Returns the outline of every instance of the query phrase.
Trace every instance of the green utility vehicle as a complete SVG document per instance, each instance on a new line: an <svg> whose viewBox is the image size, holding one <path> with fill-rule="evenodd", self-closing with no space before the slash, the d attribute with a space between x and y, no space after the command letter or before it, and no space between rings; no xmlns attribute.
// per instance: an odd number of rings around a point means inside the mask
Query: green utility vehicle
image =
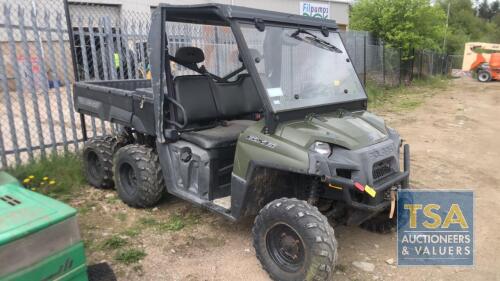
<svg viewBox="0 0 500 281"><path fill-rule="evenodd" d="M28 190L19 185L16 179L4 172L0 172L0 280L11 280L15 281L28 280L57 280L88 281L87 268L85 262L84 246L80 238L76 217L76 210L58 201Z"/></svg>
<svg viewBox="0 0 500 281"><path fill-rule="evenodd" d="M258 259L274 280L331 280L337 256L337 243L328 219L352 225L361 225L374 230L386 230L394 221L395 190L408 187L409 169L409 145L403 145L399 133L385 125L383 120L367 111L367 97L340 36L334 21L227 5L209 4L190 6L160 5L153 13L148 45L153 80L91 81L76 83L74 87L74 104L78 112L97 117L120 125L123 129L119 135L92 138L85 144L84 157L87 179L94 187L105 188L115 186L121 199L131 207L153 207L166 192L208 209L231 220L256 215L253 229L254 245ZM183 38L181 43L171 38ZM400 155L404 161L400 169Z"/></svg>

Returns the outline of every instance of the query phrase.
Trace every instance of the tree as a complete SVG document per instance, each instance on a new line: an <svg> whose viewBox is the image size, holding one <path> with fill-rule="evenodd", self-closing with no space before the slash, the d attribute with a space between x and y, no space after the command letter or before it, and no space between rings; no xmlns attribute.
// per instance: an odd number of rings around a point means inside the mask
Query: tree
<svg viewBox="0 0 500 281"><path fill-rule="evenodd" d="M489 21L500 11L500 1L498 0L491 2L491 4L488 4L488 0L483 0L482 2L477 5L477 15L480 17Z"/></svg>
<svg viewBox="0 0 500 281"><path fill-rule="evenodd" d="M491 17L491 10L489 5L488 0L483 0L479 5L477 11L478 16L484 19L490 19Z"/></svg>
<svg viewBox="0 0 500 281"><path fill-rule="evenodd" d="M438 0L436 4L446 11L450 2L450 9L449 26L447 34L447 42L446 53L462 54L465 43L474 41L483 42L500 43L500 22L498 12L499 1L495 1L488 5L488 3L484 4L484 1L475 1L476 5L474 6L472 0ZM481 7L488 7L487 11L493 15L487 19L482 18L481 14L485 15L484 11L480 13Z"/></svg>
<svg viewBox="0 0 500 281"><path fill-rule="evenodd" d="M490 6L491 16L490 20L491 19L493 18L497 15L499 15L500 9L500 0L495 0L497 1L492 2Z"/></svg>
<svg viewBox="0 0 500 281"><path fill-rule="evenodd" d="M428 0L360 0L352 6L350 18L350 28L357 30L364 30L372 32L375 36L390 45L402 48L405 55L409 55L411 48L422 49L427 48L439 50L443 39L446 16L444 12L438 5L432 6Z"/></svg>
<svg viewBox="0 0 500 281"><path fill-rule="evenodd" d="M498 14L496 14L492 19L492 23L494 23L499 29L500 27L500 13Z"/></svg>

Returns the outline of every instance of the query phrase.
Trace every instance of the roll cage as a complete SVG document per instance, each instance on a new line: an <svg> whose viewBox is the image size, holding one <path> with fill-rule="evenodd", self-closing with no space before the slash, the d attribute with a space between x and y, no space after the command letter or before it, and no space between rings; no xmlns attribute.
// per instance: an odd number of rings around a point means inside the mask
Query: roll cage
<svg viewBox="0 0 500 281"><path fill-rule="evenodd" d="M265 87L261 81L256 68L252 60L251 52L245 41L240 27L241 23L254 24L259 31L265 30L266 25L270 25L317 30L321 31L325 36L338 29L335 21L249 8L219 4L181 5L160 4L153 14L149 42L149 51L151 55L152 84L154 96L154 104L155 124L157 140L162 143L176 140L179 134L176 128L180 124L175 121L177 116L176 111L183 109L176 100L176 95L170 65L170 61L178 63L169 51L165 25L167 21L172 22L201 24L231 27L241 58L243 66L223 77L210 76L216 80L223 80L244 70L249 73L264 107L263 115L265 119L264 133L274 133L279 122L301 118L312 112L316 113L328 112L340 108L352 110L357 109L366 109L367 103L366 98L358 100L309 108L303 108L285 112L274 112L267 96ZM180 64L200 74L204 71L196 66L188 66ZM168 121L164 123L165 111L169 114ZM165 104L165 98L170 102Z"/></svg>

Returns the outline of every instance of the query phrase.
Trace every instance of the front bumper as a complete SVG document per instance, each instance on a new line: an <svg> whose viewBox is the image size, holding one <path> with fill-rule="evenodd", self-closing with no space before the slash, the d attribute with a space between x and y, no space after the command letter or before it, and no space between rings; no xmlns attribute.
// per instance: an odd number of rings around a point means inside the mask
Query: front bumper
<svg viewBox="0 0 500 281"><path fill-rule="evenodd" d="M326 183L342 188L342 198L346 205L355 209L374 213L375 212L379 212L389 207L391 201L383 200L379 203L373 204L355 201L352 197L351 191L356 189L354 180L338 176L325 176L321 179ZM384 194L389 189L394 186L400 185L402 190L409 188L410 162L410 149L408 144L405 144L403 148L403 172L396 172L387 177L383 180L374 184L373 189L379 194Z"/></svg>

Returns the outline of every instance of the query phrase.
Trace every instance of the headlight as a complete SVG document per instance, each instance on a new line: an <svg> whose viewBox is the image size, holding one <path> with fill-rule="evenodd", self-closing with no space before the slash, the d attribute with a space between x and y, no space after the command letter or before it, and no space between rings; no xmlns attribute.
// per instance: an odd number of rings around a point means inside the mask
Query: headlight
<svg viewBox="0 0 500 281"><path fill-rule="evenodd" d="M316 142L312 145L311 150L319 154L327 157L331 155L331 153L332 153L330 144L317 141L319 142Z"/></svg>

